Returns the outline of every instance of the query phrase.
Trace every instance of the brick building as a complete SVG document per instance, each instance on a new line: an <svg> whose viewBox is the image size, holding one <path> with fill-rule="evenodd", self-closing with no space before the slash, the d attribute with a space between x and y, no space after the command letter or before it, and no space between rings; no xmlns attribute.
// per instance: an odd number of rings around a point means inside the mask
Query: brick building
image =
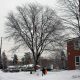
<svg viewBox="0 0 80 80"><path fill-rule="evenodd" d="M74 38L67 41L67 51L68 57L67 66L69 70L80 69L80 38L78 37L76 38Z"/></svg>

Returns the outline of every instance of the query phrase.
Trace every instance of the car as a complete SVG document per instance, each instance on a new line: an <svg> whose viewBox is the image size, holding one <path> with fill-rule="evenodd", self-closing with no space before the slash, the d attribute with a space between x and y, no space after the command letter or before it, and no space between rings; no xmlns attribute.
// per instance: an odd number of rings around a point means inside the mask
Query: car
<svg viewBox="0 0 80 80"><path fill-rule="evenodd" d="M18 67L14 66L9 66L7 69L8 72L19 72L20 70Z"/></svg>
<svg viewBox="0 0 80 80"><path fill-rule="evenodd" d="M27 67L27 71L35 71L34 67Z"/></svg>
<svg viewBox="0 0 80 80"><path fill-rule="evenodd" d="M2 69L3 72L8 72L8 69Z"/></svg>

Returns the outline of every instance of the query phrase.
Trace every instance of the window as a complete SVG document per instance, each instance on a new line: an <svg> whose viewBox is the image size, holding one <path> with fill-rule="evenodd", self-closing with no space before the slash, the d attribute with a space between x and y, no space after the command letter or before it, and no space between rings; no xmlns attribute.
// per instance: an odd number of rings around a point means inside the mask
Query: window
<svg viewBox="0 0 80 80"><path fill-rule="evenodd" d="M80 39L76 39L74 42L74 50L80 50Z"/></svg>
<svg viewBox="0 0 80 80"><path fill-rule="evenodd" d="M76 56L76 62L79 62L79 56Z"/></svg>
<svg viewBox="0 0 80 80"><path fill-rule="evenodd" d="M75 56L75 66L80 66L80 56Z"/></svg>

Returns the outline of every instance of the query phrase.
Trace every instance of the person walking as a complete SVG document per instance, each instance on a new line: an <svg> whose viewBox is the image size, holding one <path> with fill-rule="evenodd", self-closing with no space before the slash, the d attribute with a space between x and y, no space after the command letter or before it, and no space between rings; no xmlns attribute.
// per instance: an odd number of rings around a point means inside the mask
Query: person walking
<svg viewBox="0 0 80 80"><path fill-rule="evenodd" d="M45 70L43 66L42 71L42 77L45 73Z"/></svg>
<svg viewBox="0 0 80 80"><path fill-rule="evenodd" d="M47 68L46 70L43 66L42 72L42 76L47 74Z"/></svg>

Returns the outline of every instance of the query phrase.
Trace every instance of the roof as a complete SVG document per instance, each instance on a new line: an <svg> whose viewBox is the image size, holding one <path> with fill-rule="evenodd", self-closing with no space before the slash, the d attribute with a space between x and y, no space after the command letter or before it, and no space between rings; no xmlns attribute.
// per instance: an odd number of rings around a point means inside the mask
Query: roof
<svg viewBox="0 0 80 80"><path fill-rule="evenodd" d="M74 40L79 39L80 37L76 37L74 38L73 38L66 40L68 42Z"/></svg>

